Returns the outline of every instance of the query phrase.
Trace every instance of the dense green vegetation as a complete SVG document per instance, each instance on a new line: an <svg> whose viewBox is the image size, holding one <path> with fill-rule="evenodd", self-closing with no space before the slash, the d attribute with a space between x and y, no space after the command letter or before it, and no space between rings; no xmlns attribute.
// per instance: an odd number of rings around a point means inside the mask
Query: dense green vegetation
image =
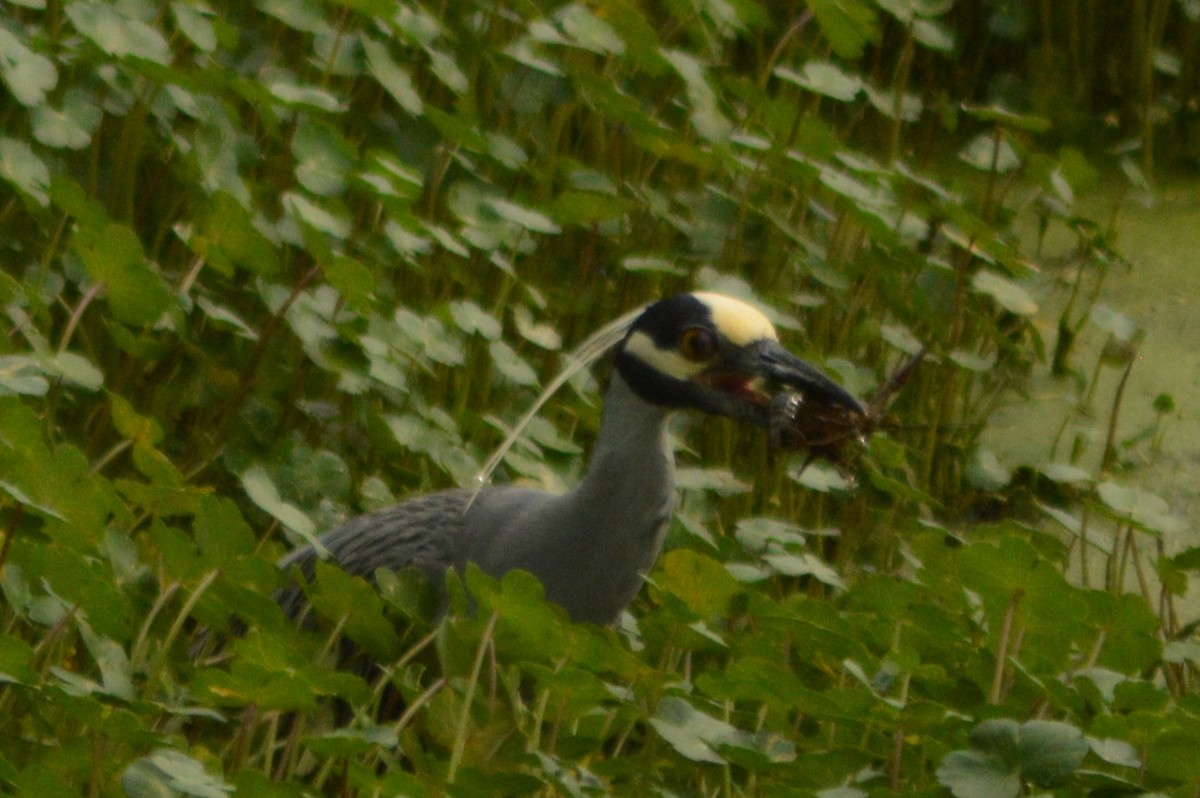
<svg viewBox="0 0 1200 798"><path fill-rule="evenodd" d="M1093 395L1096 375L1133 364L1138 332L1116 311L1091 312L1107 270L1126 266L1111 242L1120 207L1089 220L1075 199L1104 178L1148 192L1147 175L1195 156L1197 3L869 0L534 3L274 0L190 2L14 0L0 23L0 300L5 312L0 375L0 786L22 796L527 794L1008 796L1061 784L1062 794L1195 794L1200 772L1197 620L1176 604L1200 565L1200 549L1170 555L1163 538L1180 530L1162 499L1119 481L1131 450L1153 451L1155 434L1123 443L1112 434L1122 399ZM763 434L714 421L679 428L682 497L665 556L621 629L571 626L521 573L496 584L474 572L451 584L458 612L431 626L424 591L405 574L380 573L378 589L326 568L310 590L324 626L297 631L272 602L278 556L348 517L421 491L471 482L489 453L587 333L652 297L699 286L746 297L769 309L788 343L865 396L922 344L932 351L894 406L899 427L874 437L852 477L768 452ZM1048 442L1044 460L1013 470L976 444L996 401L1034 369L1051 369L1077 386L1077 412L1095 407L1100 466L1082 466L1079 439ZM534 421L495 477L559 487L576 478L597 420L601 366L572 380ZM373 681L333 668L331 650L343 633L393 667ZM234 612L249 626L221 655L214 637L193 662L196 628L227 632ZM1049 231L1078 241L1070 258L1041 263L1039 241ZM1062 308L1056 331L1035 324L1034 285ZM1073 343L1087 334L1108 341L1100 362L1083 363ZM333 725L334 698L353 711L348 725ZM375 713L398 692L403 713Z"/></svg>

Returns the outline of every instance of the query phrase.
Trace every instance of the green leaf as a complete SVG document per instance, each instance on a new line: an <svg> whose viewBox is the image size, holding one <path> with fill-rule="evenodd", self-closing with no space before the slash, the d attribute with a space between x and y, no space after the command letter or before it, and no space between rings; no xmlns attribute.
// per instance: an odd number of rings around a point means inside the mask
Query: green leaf
<svg viewBox="0 0 1200 798"><path fill-rule="evenodd" d="M384 420L400 445L428 456L438 465L453 476L457 485L471 484L478 472L479 464L463 449L461 437L456 433L441 429L420 416L411 413L398 416L386 416Z"/></svg>
<svg viewBox="0 0 1200 798"><path fill-rule="evenodd" d="M100 107L89 93L74 88L67 91L64 97L61 110L44 103L30 110L34 136L40 143L53 148L83 149L91 143L93 133L98 129L102 116Z"/></svg>
<svg viewBox="0 0 1200 798"><path fill-rule="evenodd" d="M1106 507L1110 509L1115 515L1131 522L1142 530L1161 535L1175 534L1184 530L1184 523L1170 513L1170 508L1166 501L1154 494L1134 487L1126 487L1110 481L1100 482L1096 487L1097 494Z"/></svg>
<svg viewBox="0 0 1200 798"><path fill-rule="evenodd" d="M196 298L196 304L207 317L220 325L225 325L232 328L242 337L248 340L258 340L258 333L250 327L248 323L228 308L216 305L205 297L201 296Z"/></svg>
<svg viewBox="0 0 1200 798"><path fill-rule="evenodd" d="M375 151L369 154L367 161L367 171L359 177L370 182L371 186L385 195L407 200L413 200L420 196L424 180L421 172L388 153ZM396 222L392 221L391 225L396 227Z"/></svg>
<svg viewBox="0 0 1200 798"><path fill-rule="evenodd" d="M1176 567L1186 570L1200 570L1200 546L1195 546L1185 549L1174 557L1174 563Z"/></svg>
<svg viewBox="0 0 1200 798"><path fill-rule="evenodd" d="M496 370L503 376L515 384L527 387L536 387L538 383L537 374L527 361L520 357L512 347L502 340L496 339L489 344L489 352Z"/></svg>
<svg viewBox="0 0 1200 798"><path fill-rule="evenodd" d="M1200 731L1193 720L1185 727L1171 725L1157 733L1147 747L1148 754L1147 769L1151 774L1166 778L1193 783L1200 778L1200 758L1195 755L1200 749Z"/></svg>
<svg viewBox="0 0 1200 798"><path fill-rule="evenodd" d="M981 270L972 277L972 284L975 290L989 296L1007 311L1020 316L1032 316L1037 312L1038 306L1036 302L1025 289L1016 283L991 271Z"/></svg>
<svg viewBox="0 0 1200 798"><path fill-rule="evenodd" d="M319 87L304 85L288 79L279 79L268 84L267 89L272 96L283 104L300 108L312 108L326 112L340 112L345 110L337 97L328 91Z"/></svg>
<svg viewBox="0 0 1200 798"><path fill-rule="evenodd" d="M1080 730L1068 724L1054 721L1032 720L1021 724L1018 735L1018 764L1023 775L1035 784L1044 787L1054 786L1064 780L1078 769L1089 749L1087 741Z"/></svg>
<svg viewBox="0 0 1200 798"><path fill-rule="evenodd" d="M211 53L217 48L217 38L212 19L215 15L212 10L205 6L177 0L171 3L171 9L180 30L201 52Z"/></svg>
<svg viewBox="0 0 1200 798"><path fill-rule="evenodd" d="M49 390L49 383L43 375L40 365L34 358L26 355L0 355L0 396L9 395L28 395L41 396Z"/></svg>
<svg viewBox="0 0 1200 798"><path fill-rule="evenodd" d="M78 790L73 788L59 773L53 771L38 763L34 763L23 769L12 779L15 795L24 798L78 798L79 794Z"/></svg>
<svg viewBox="0 0 1200 798"><path fill-rule="evenodd" d="M56 520L67 521L66 517L53 507L45 503L40 503L31 497L18 486L6 480L0 480L0 491L6 494L18 503Z"/></svg>
<svg viewBox="0 0 1200 798"><path fill-rule="evenodd" d="M789 468L787 473L789 478L808 489L824 493L848 492L855 486L853 481L839 472L836 468L823 462L815 461L810 463L805 467L801 461Z"/></svg>
<svg viewBox="0 0 1200 798"><path fill-rule="evenodd" d="M406 309L401 309L396 312L395 320L403 337L416 346L421 355L435 362L451 366L462 365L466 356L461 337L452 333L436 318L419 316Z"/></svg>
<svg viewBox="0 0 1200 798"><path fill-rule="evenodd" d="M78 230L72 240L72 247L82 260L89 275L93 280L104 283L106 298L116 318L127 323L140 326L154 323L174 304L174 298L160 277L147 263L139 240L133 230L123 225L111 223L97 229L85 227Z"/></svg>
<svg viewBox="0 0 1200 798"><path fill-rule="evenodd" d="M451 56L435 48L426 46L426 53L430 60L432 71L436 77L456 94L464 94L470 89L470 84L466 75Z"/></svg>
<svg viewBox="0 0 1200 798"><path fill-rule="evenodd" d="M951 53L955 47L956 37L951 29L938 21L926 19L917 19L912 23L913 38L930 49L944 53Z"/></svg>
<svg viewBox="0 0 1200 798"><path fill-rule="evenodd" d="M65 6L65 13L77 30L103 51L117 58L135 57L165 65L169 64L171 55L167 42L159 31L143 22L127 16L122 12L123 6L106 3L77 1Z"/></svg>
<svg viewBox="0 0 1200 798"><path fill-rule="evenodd" d="M949 789L958 798L1015 798L1019 795L1021 786L1016 767L1007 764L992 754L971 750L961 750L949 753L942 761L936 772L937 781Z"/></svg>
<svg viewBox="0 0 1200 798"><path fill-rule="evenodd" d="M196 544L206 559L208 566L214 568L225 567L235 558L253 553L256 543L254 534L234 502L226 497L204 496L198 500L194 523L194 532Z"/></svg>
<svg viewBox="0 0 1200 798"><path fill-rule="evenodd" d="M907 93L897 96L895 92L865 84L864 89L870 102L880 113L889 118L912 122L918 120L924 108L924 103L919 95Z"/></svg>
<svg viewBox="0 0 1200 798"><path fill-rule="evenodd" d="M547 234L558 234L562 229L543 213L524 207L509 200L497 197L492 197L485 200L486 205L490 208L500 217L532 232Z"/></svg>
<svg viewBox="0 0 1200 798"><path fill-rule="evenodd" d="M981 106L964 104L961 109L969 116L978 120L993 123L1005 127L1024 130L1033 133L1040 133L1050 129L1051 121L1043 117L1027 114L1019 114L999 105Z"/></svg>
<svg viewBox="0 0 1200 798"><path fill-rule="evenodd" d="M978 373L985 373L992 370L995 366L995 358L983 357L964 350L954 350L948 355L949 361L966 370Z"/></svg>
<svg viewBox="0 0 1200 798"><path fill-rule="evenodd" d="M1009 173L1021 165L1020 158L1006 138L997 139L992 134L981 134L970 141L959 153L960 159L977 169L987 172L995 171L1000 174Z"/></svg>
<svg viewBox="0 0 1200 798"><path fill-rule="evenodd" d="M625 42L610 24L598 17L582 4L572 3L557 13L558 20L565 34L579 46L600 54L622 55L625 51Z"/></svg>
<svg viewBox="0 0 1200 798"><path fill-rule="evenodd" d="M821 168L820 173L820 179L822 183L833 191L856 205L866 207L880 207L882 203L882 198L877 189L843 171L831 168Z"/></svg>
<svg viewBox="0 0 1200 798"><path fill-rule="evenodd" d="M719 495L734 495L751 491L751 486L735 477L733 473L727 469L711 468L679 468L676 474L676 485L678 489L686 491L711 491Z"/></svg>
<svg viewBox="0 0 1200 798"><path fill-rule="evenodd" d="M806 89L842 102L851 102L863 91L864 85L860 78L846 73L836 65L830 62L809 61L798 73L785 67L777 67L774 71L775 76Z"/></svg>
<svg viewBox="0 0 1200 798"><path fill-rule="evenodd" d="M1067 463L1046 463L1036 466L1039 472L1052 481L1063 484L1072 484L1089 483L1093 481L1091 473L1086 470Z"/></svg>
<svg viewBox="0 0 1200 798"><path fill-rule="evenodd" d="M296 160L295 172L298 182L309 191L319 196L331 196L339 194L345 190L348 173L354 164L354 150L335 127L305 116L297 127L292 140L292 152Z"/></svg>
<svg viewBox="0 0 1200 798"><path fill-rule="evenodd" d="M351 487L351 479L345 459L332 451L312 448L302 444L290 445L291 451L285 466L278 474L277 480L288 487L289 494L307 505L317 505L324 500L341 502L346 499Z"/></svg>
<svg viewBox="0 0 1200 798"><path fill-rule="evenodd" d="M581 191L565 191L556 197L550 211L557 222L564 225L587 225L619 218L634 210L636 206L633 202L606 194ZM628 270L632 270L628 264L630 259L626 258L621 264Z"/></svg>
<svg viewBox="0 0 1200 798"><path fill-rule="evenodd" d="M143 759L135 761L126 768L122 774L121 785L125 795L129 798L179 798L179 793L169 784L167 779L159 770Z"/></svg>
<svg viewBox="0 0 1200 798"><path fill-rule="evenodd" d="M219 777L209 774L201 762L179 751L162 748L132 763L122 774L122 787L131 798L158 798L162 796L193 796L197 798L225 798L232 793L234 788Z"/></svg>
<svg viewBox="0 0 1200 798"><path fill-rule="evenodd" d="M1011 473L1001 462L996 454L990 450L984 449L977 449L967 469L965 475L970 483L979 489L992 492L999 491L1007 487L1011 480Z"/></svg>
<svg viewBox="0 0 1200 798"><path fill-rule="evenodd" d="M43 104L47 93L57 85L58 74L53 62L45 56L30 49L6 28L0 26L0 76L18 102L22 105L35 109Z"/></svg>
<svg viewBox="0 0 1200 798"><path fill-rule="evenodd" d="M329 282L347 302L350 307L360 313L369 309L376 285L375 277L371 270L359 260L345 256L336 256L329 261L322 263L324 273Z"/></svg>
<svg viewBox="0 0 1200 798"><path fill-rule="evenodd" d="M296 219L316 231L340 240L348 238L352 230L351 224L346 218L315 203L306 197L296 192L286 192L281 199L282 203Z"/></svg>
<svg viewBox="0 0 1200 798"><path fill-rule="evenodd" d="M231 264L265 276L270 276L279 272L279 261L275 244L266 237L254 223L252 216L236 197L225 191L217 191L210 195L208 207L201 213L203 241L189 242L217 264Z"/></svg>
<svg viewBox="0 0 1200 798"><path fill-rule="evenodd" d="M622 259L621 265L625 270L636 273L640 272L659 273L681 276L687 274L685 270L674 265L669 259L660 257L631 255Z"/></svg>
<svg viewBox="0 0 1200 798"><path fill-rule="evenodd" d="M742 591L742 587L728 572L720 562L689 549L677 549L668 552L662 557L654 572L654 584L660 589L678 597L692 610L703 618L721 615L727 612L729 603L733 597Z"/></svg>
<svg viewBox="0 0 1200 798"><path fill-rule="evenodd" d="M0 685L13 682L31 685L36 684L38 679L37 673L31 667L35 654L34 650L24 641L8 635L0 635Z"/></svg>
<svg viewBox="0 0 1200 798"><path fill-rule="evenodd" d="M449 309L452 318L459 329L468 334L477 334L490 341L498 340L503 332L501 323L492 315L470 300L450 302Z"/></svg>
<svg viewBox="0 0 1200 798"><path fill-rule="evenodd" d="M94 364L85 357L73 352L58 352L51 356L44 358L44 366L48 372L54 374L68 382L86 390L95 391L100 389L104 382L104 375Z"/></svg>
<svg viewBox="0 0 1200 798"><path fill-rule="evenodd" d="M425 116L450 143L456 144L471 152L481 153L488 151L488 142L477 121L463 110L459 111L458 115L447 113L431 105L426 107Z"/></svg>
<svg viewBox="0 0 1200 798"><path fill-rule="evenodd" d="M363 40L363 45L367 58L367 64L371 73L400 106L412 116L421 116L424 111L423 103L408 72L394 62L389 53L387 46L374 40L368 38Z"/></svg>
<svg viewBox="0 0 1200 798"><path fill-rule="evenodd" d="M90 653L100 670L103 689L105 693L126 701L132 700L135 696L131 669L128 655L122 646L114 640L96 634L86 622L79 618L77 622L83 639Z"/></svg>
<svg viewBox="0 0 1200 798"><path fill-rule="evenodd" d="M1103 303L1096 303L1092 308L1089 314L1089 321L1103 331L1112 336L1119 341L1130 342L1134 340L1138 332L1138 325L1127 315L1122 313Z"/></svg>
<svg viewBox="0 0 1200 798"><path fill-rule="evenodd" d="M1040 786L1047 786L1060 782L1078 769L1089 748L1086 740L1077 728L1061 722L1033 720L1019 725L1011 719L999 718L982 722L971 732L969 740L973 750L952 752L946 756L937 772L938 780L960 798L1012 798L1020 793L1021 776Z"/></svg>
<svg viewBox="0 0 1200 798"><path fill-rule="evenodd" d="M440 612L438 590L428 576L414 567L395 570L381 568L376 570L374 577L380 596L389 606L397 609L406 616L427 623L432 623Z"/></svg>
<svg viewBox="0 0 1200 798"><path fill-rule="evenodd" d="M513 319L516 325L518 333L522 338L545 350L556 351L562 348L562 337L551 325L535 323L528 309L522 305L518 305L513 312Z"/></svg>
<svg viewBox="0 0 1200 798"><path fill-rule="evenodd" d="M794 524L770 518L758 517L742 518L737 522L735 535L738 541L749 554L762 554L773 544L804 547L807 542L805 530Z"/></svg>
<svg viewBox="0 0 1200 798"><path fill-rule="evenodd" d="M1141 768L1142 760L1134 746L1123 740L1111 738L1099 739L1088 737L1087 741L1091 750L1099 757L1106 762L1128 768Z"/></svg>
<svg viewBox="0 0 1200 798"><path fill-rule="evenodd" d="M520 570L510 571L498 582L486 576L475 565L466 568L466 583L470 593L478 602L481 609L488 614L499 612L495 643L499 651L523 661L560 662L568 649L570 627L565 621L565 612L545 600L545 591L541 582L531 574Z"/></svg>
<svg viewBox="0 0 1200 798"><path fill-rule="evenodd" d="M830 43L837 55L846 59L856 59L861 56L867 44L879 40L879 32L877 16L872 7L861 0L810 0L808 6L816 18L822 34Z"/></svg>
<svg viewBox="0 0 1200 798"><path fill-rule="evenodd" d="M162 443L162 426L154 419L138 413L128 401L123 397L114 394L109 396L110 410L113 415L113 424L120 433L134 443L146 446L155 446Z"/></svg>
<svg viewBox="0 0 1200 798"><path fill-rule="evenodd" d="M650 719L650 723L663 739L667 741L681 756L693 761L721 764L726 760L714 750L720 744L734 741L744 734L731 725L698 711L685 699L668 696L659 703L654 717Z"/></svg>
<svg viewBox="0 0 1200 798"><path fill-rule="evenodd" d="M289 529L298 534L308 543L317 547L319 551L324 551L316 537L316 530L314 522L298 508L282 499L274 483L265 469L260 466L253 466L242 473L242 487L254 503Z"/></svg>
<svg viewBox="0 0 1200 798"><path fill-rule="evenodd" d="M559 78L565 74L559 63L550 59L536 48L536 43L527 37L517 39L505 49L503 54L526 67Z"/></svg>
<svg viewBox="0 0 1200 798"><path fill-rule="evenodd" d="M49 204L48 188L50 183L49 171L45 163L37 156L26 142L0 136L0 178L6 181L18 190L31 198L44 207Z"/></svg>
<svg viewBox="0 0 1200 798"><path fill-rule="evenodd" d="M1200 663L1200 642L1190 641L1170 641L1164 646L1163 657L1164 661L1175 663Z"/></svg>
<svg viewBox="0 0 1200 798"><path fill-rule="evenodd" d="M371 725L366 727L337 729L305 740L303 745L319 757L343 757L360 756L379 749L391 750L396 748L399 742L395 731L386 726Z"/></svg>
<svg viewBox="0 0 1200 798"><path fill-rule="evenodd" d="M366 580L349 574L336 565L318 561L315 568L315 584L306 591L312 606L326 618L342 626L347 637L360 646L376 661L385 662L395 658L399 652L399 639L393 626L383 613L383 602L375 588Z"/></svg>
<svg viewBox="0 0 1200 798"><path fill-rule="evenodd" d="M691 54L681 50L668 50L663 53L672 66L683 80L691 107L691 122L700 136L711 141L724 141L732 131L732 125L720 110L716 94L709 84L704 65Z"/></svg>
<svg viewBox="0 0 1200 798"><path fill-rule="evenodd" d="M320 4L309 0L261 0L255 4L257 9L273 17L288 26L296 30L323 36L332 36L334 31L324 15L324 9Z"/></svg>
<svg viewBox="0 0 1200 798"><path fill-rule="evenodd" d="M761 558L776 573L789 576L811 576L823 583L838 589L845 589L846 585L836 571L817 556L808 552L792 553L779 552L766 554Z"/></svg>

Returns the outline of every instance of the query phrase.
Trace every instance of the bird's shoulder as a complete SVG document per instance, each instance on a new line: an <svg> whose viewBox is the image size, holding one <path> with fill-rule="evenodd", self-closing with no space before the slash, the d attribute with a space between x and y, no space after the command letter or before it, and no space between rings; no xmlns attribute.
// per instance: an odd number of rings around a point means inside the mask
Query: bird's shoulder
<svg viewBox="0 0 1200 798"><path fill-rule="evenodd" d="M394 505L352 518L319 537L320 545L327 551L331 560L350 573L369 576L379 567L395 569L413 566L433 576L452 566L459 566L496 533L525 517L552 496L543 491L515 486L488 486L477 492L464 489L450 489L414 497ZM305 546L286 555L278 564L285 571L297 566L308 575L321 557L313 546Z"/></svg>
<svg viewBox="0 0 1200 798"><path fill-rule="evenodd" d="M352 518L319 536L320 546L329 553L330 559L349 572L367 575L379 567L399 568L414 565L430 571L454 562L455 542L470 495L465 490L446 490L416 497L391 506ZM279 564L285 571L297 565L304 571L311 571L313 565L320 557L316 548L310 545L295 550L280 560Z"/></svg>

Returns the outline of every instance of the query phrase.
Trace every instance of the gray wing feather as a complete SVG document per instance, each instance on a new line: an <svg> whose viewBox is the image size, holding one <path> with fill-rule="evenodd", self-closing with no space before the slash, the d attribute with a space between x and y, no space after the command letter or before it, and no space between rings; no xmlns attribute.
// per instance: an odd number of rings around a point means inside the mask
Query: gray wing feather
<svg viewBox="0 0 1200 798"><path fill-rule="evenodd" d="M460 564L462 520L469 496L468 491L450 490L419 497L386 509L355 518L323 535L320 540L330 554L330 560L348 573L370 579L378 568L398 569L415 566L440 588L443 574L449 567ZM311 579L319 558L312 546L305 546L283 557L277 565L288 574L297 569L305 579ZM306 605L302 591L294 584L278 592L276 600L290 617L298 616Z"/></svg>

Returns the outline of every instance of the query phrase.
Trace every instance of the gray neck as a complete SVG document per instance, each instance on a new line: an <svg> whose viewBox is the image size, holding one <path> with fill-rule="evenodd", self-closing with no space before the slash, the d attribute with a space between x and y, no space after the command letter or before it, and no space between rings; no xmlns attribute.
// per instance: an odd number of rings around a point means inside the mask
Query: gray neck
<svg viewBox="0 0 1200 798"><path fill-rule="evenodd" d="M583 479L565 498L577 512L589 517L589 523L578 528L592 527L588 537L609 552L624 552L639 570L649 569L661 543L661 526L674 504L674 459L669 447L666 425L670 410L647 403L636 395L619 373L615 371L605 398L602 420L588 471Z"/></svg>
<svg viewBox="0 0 1200 798"><path fill-rule="evenodd" d="M573 539L564 547L569 561L570 583L547 588L551 598L565 605L575 619L609 623L629 604L642 584L642 575L651 569L661 548L666 525L674 504L674 463L665 428L670 411L650 404L636 396L618 372L613 374L605 399L601 425L587 474L576 487L556 501L567 522L559 528L569 530Z"/></svg>
<svg viewBox="0 0 1200 798"><path fill-rule="evenodd" d="M674 466L665 431L669 410L651 405L636 396L622 377L615 373L606 395L601 426L587 475L572 490L558 496L518 489L498 489L481 495L476 504L480 528L465 536L481 547L465 554L497 577L515 567L530 571L543 582L548 599L564 607L575 620L610 624L633 599L659 553L674 497Z"/></svg>
<svg viewBox="0 0 1200 798"><path fill-rule="evenodd" d="M642 518L660 514L671 506L674 484L674 463L667 436L666 424L670 410L647 403L636 395L619 373L614 373L604 401L603 417L588 471L582 481L568 494L571 499L591 508L604 508L606 515L632 515Z"/></svg>

